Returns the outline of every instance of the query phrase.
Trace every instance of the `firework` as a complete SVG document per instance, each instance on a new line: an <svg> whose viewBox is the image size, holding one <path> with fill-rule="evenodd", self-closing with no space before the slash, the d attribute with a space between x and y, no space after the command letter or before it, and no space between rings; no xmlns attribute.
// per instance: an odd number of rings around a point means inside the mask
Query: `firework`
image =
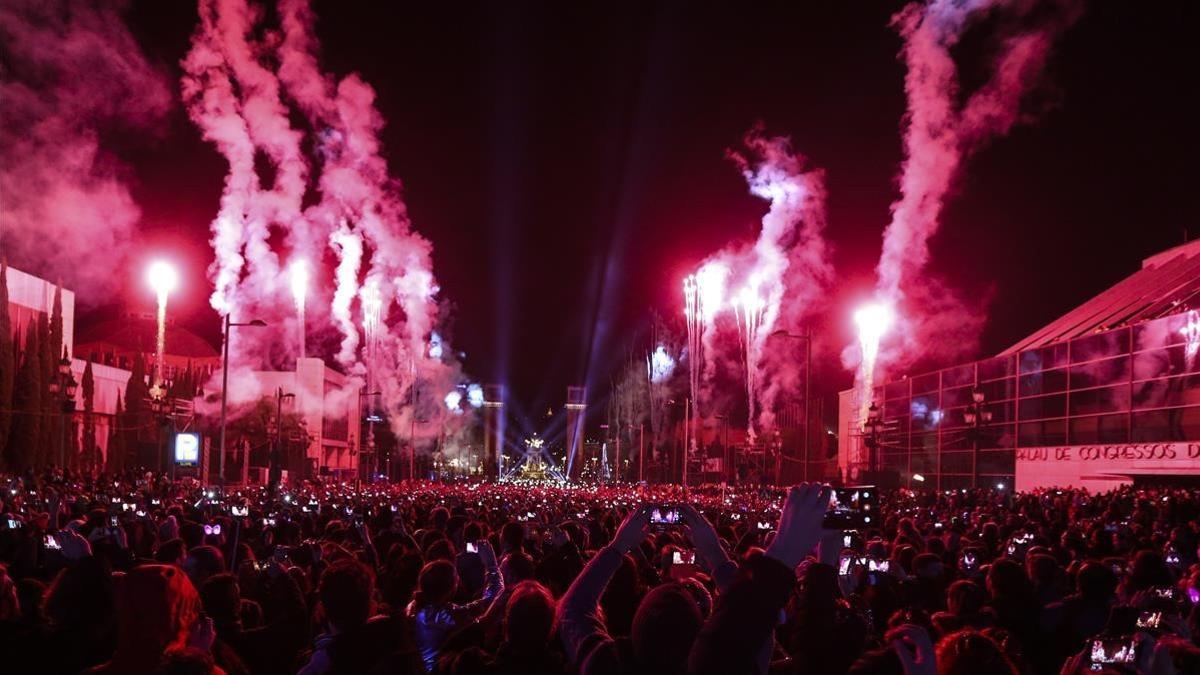
<svg viewBox="0 0 1200 675"><path fill-rule="evenodd" d="M889 305L882 304L870 304L858 309L854 316L858 330L861 358L856 379L860 420L866 420L867 410L871 403L875 366L879 351L880 341L893 322L893 312Z"/></svg>
<svg viewBox="0 0 1200 675"><path fill-rule="evenodd" d="M298 321L299 357L304 359L306 355L306 298L309 282L309 267L307 262L301 258L292 262L289 269L290 284L297 313Z"/></svg>
<svg viewBox="0 0 1200 675"><path fill-rule="evenodd" d="M159 260L150 266L147 273L147 279L157 298L156 371L153 384L161 385L164 378L164 361L166 318L166 306L169 293L177 287L178 277L175 268L168 263Z"/></svg>
<svg viewBox="0 0 1200 675"><path fill-rule="evenodd" d="M751 284L745 287L732 301L742 351L748 402L748 418L747 431L751 444L755 438L755 394L757 387L757 374L761 352L760 336L766 302L758 292L757 285L752 278Z"/></svg>

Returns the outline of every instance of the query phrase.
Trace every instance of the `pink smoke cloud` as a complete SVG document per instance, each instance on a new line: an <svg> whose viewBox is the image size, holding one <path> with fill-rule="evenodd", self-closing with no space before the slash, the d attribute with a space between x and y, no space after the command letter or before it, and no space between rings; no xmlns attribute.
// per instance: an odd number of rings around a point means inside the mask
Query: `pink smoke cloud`
<svg viewBox="0 0 1200 675"><path fill-rule="evenodd" d="M127 169L101 142L107 132L136 130L153 132L172 105L165 76L147 61L119 15L121 5L39 0L13 0L0 4L0 43L6 56L0 75L0 195L0 250L21 266L79 289L83 300L95 300L112 292L120 279L111 271L127 257L141 213L131 194ZM106 252L102 265L97 263L96 251Z"/></svg>
<svg viewBox="0 0 1200 675"><path fill-rule="evenodd" d="M708 304L720 306L705 310L703 385L699 394L701 415L710 414L714 378L719 370L740 371L747 390L752 426L762 430L774 429L776 410L786 394L798 397L803 371L803 350L794 340L774 338L771 334L779 329L796 334L819 307L833 275L825 236L825 197L824 172L810 167L804 157L793 151L789 137L769 137L757 126L744 136L745 151L730 151L729 156L742 173L752 193L770 203L754 244L739 244L727 248L707 259L698 275L707 275L721 281L719 292ZM747 304L755 304L755 311L745 312Z"/></svg>
<svg viewBox="0 0 1200 675"><path fill-rule="evenodd" d="M1020 103L1027 92L1037 83L1055 39L1080 16L1082 4L1076 0L1056 0L1041 3L1030 0L935 0L908 5L892 19L904 42L901 55L908 69L904 84L909 106L903 122L905 157L899 179L900 197L892 206L892 218L884 233L878 272L877 296L897 308L899 320L881 353L881 364L903 365L938 344L958 346L950 351L961 357L975 345L984 320L981 307L972 307L924 270L929 260L929 241L938 230L947 195L962 172L963 161L994 137L1005 134L1020 120ZM961 102L958 70L950 51L970 27L997 13L996 55L989 80ZM844 356L852 359L856 349L848 348Z"/></svg>
<svg viewBox="0 0 1200 675"><path fill-rule="evenodd" d="M310 329L336 331L342 338L334 355L343 370L380 392L396 430L407 429L416 381L441 393L427 395L438 402L462 377L454 360L429 357L428 343L439 318L430 243L411 229L399 181L391 176L378 140L385 121L375 106L375 90L355 73L339 79L320 70L313 13L306 0L281 0L276 18L243 0L201 0L200 23L184 65L183 94L193 120L227 159L230 167L220 209L212 225L215 261L210 271L216 287L211 302L218 311L266 319L273 329L240 334L234 360L284 367L299 344L290 287L281 271L294 258L313 262ZM321 283L326 260L332 263L332 278ZM446 408L432 405L429 417Z"/></svg>

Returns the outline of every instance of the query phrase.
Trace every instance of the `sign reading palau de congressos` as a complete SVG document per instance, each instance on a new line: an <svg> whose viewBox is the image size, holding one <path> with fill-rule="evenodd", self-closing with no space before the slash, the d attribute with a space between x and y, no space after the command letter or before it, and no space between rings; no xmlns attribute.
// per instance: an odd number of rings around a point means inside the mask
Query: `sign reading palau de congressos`
<svg viewBox="0 0 1200 675"><path fill-rule="evenodd" d="M1107 444L1022 448L1016 449L1016 488L1021 491L1043 487L1084 487L1099 491L1111 489L1132 482L1133 476L1180 475L1200 475L1200 441L1180 441L1164 443Z"/></svg>

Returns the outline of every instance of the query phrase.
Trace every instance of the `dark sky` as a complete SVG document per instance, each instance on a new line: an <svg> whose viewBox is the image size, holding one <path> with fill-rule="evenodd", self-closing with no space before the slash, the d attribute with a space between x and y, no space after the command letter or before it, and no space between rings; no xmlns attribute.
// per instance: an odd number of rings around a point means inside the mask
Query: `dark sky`
<svg viewBox="0 0 1200 675"><path fill-rule="evenodd" d="M383 139L393 174L402 180L414 227L434 244L435 272L454 307L453 342L467 353L466 369L481 381L507 380L516 398L533 411L560 404L566 385L586 378L605 383L608 369L642 333L652 310L679 313L681 277L704 257L736 239L753 238L766 204L752 196L725 154L756 121L773 134L790 134L797 150L828 172L829 228L839 278L828 322L816 328L835 349L848 342L851 303L870 288L899 162L904 70L895 57L901 42L886 24L901 2L765 3L585 2L427 3L317 1L323 68L340 75L357 70L375 87L387 125ZM996 352L1134 270L1143 257L1200 234L1196 163L1200 48L1196 2L1095 2L1058 44L1043 85L1026 107L1034 118L970 159L933 244L933 267L968 296L992 295L982 351ZM165 136L125 154L135 173L150 248L186 248L207 265L207 227L216 209L226 166L178 107ZM188 2L134 1L128 20L150 57L177 76L196 18ZM206 307L207 286L174 300L190 326L216 340L218 320ZM850 384L834 350L821 353L820 389L828 392ZM199 262L185 278L204 278Z"/></svg>

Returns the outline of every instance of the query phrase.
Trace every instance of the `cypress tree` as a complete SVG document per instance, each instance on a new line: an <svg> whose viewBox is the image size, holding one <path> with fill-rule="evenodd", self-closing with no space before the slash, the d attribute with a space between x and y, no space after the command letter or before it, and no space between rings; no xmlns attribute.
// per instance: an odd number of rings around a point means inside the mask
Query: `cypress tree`
<svg viewBox="0 0 1200 675"><path fill-rule="evenodd" d="M111 421L105 466L107 474L114 475L121 473L125 468L126 452L125 435L121 428L125 417L121 398L118 391L116 409Z"/></svg>
<svg viewBox="0 0 1200 675"><path fill-rule="evenodd" d="M94 417L94 402L95 384L91 360L86 363L82 377L81 390L83 401L83 414L80 464L85 475L94 476L99 467L96 437L96 427Z"/></svg>
<svg viewBox="0 0 1200 675"><path fill-rule="evenodd" d="M13 393L16 365L11 323L8 309L9 301L7 286L7 264L5 260L0 259L0 468L5 467L6 447L12 424Z"/></svg>
<svg viewBox="0 0 1200 675"><path fill-rule="evenodd" d="M14 414L12 428L7 447L7 465L10 471L17 474L33 467L41 439L42 423L44 412L42 399L44 388L42 358L42 350L39 343L38 327L35 322L30 322L27 327L26 336L21 354L21 364L14 383L13 394Z"/></svg>

